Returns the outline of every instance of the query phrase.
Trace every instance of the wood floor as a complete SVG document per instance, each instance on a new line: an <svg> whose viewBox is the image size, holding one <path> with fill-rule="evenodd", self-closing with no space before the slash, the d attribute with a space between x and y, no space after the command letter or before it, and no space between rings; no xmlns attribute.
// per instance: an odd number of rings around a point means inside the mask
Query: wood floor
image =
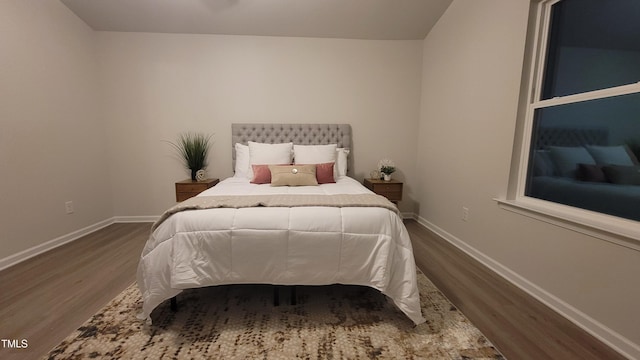
<svg viewBox="0 0 640 360"><path fill-rule="evenodd" d="M0 348L0 359L35 359L44 355L108 302L135 280L135 271L140 253L148 235L150 224L114 224L78 240L0 272L0 339L28 339L28 348L8 350ZM625 359L618 354L460 251L414 221L407 221L406 225L412 239L417 265L456 306L491 340L507 359Z"/></svg>
<svg viewBox="0 0 640 360"><path fill-rule="evenodd" d="M0 343L0 359L37 359L47 353L117 295L134 282L138 260L145 242L148 237L151 223L140 224L114 224L82 238L4 270L0 272L0 339L26 339L29 346L25 349L3 349Z"/></svg>
<svg viewBox="0 0 640 360"><path fill-rule="evenodd" d="M406 225L411 238L417 265L448 299L462 311L472 323L482 331L507 359L602 360L626 359L589 334L487 268L445 240L414 221L407 221Z"/></svg>

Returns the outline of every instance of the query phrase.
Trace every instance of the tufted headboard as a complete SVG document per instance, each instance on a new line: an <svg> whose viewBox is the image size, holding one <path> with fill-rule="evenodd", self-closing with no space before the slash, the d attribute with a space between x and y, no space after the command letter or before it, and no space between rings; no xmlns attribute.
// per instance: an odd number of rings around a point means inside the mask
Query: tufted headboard
<svg viewBox="0 0 640 360"><path fill-rule="evenodd" d="M587 145L607 145L608 141L608 129L604 128L574 128L552 127L542 127L538 129L538 136L534 145L533 143L534 149L544 149L549 146L564 146L571 147Z"/></svg>
<svg viewBox="0 0 640 360"><path fill-rule="evenodd" d="M253 124L244 124L234 123L232 126L232 165L235 169L235 144L240 143L246 145L248 141L252 141L264 143L279 143L292 142L299 145L312 145L337 144L339 148L347 148L351 150L351 154L348 159L348 168L350 172L353 168L352 163L353 154L351 138L351 126L348 124L275 124L271 123Z"/></svg>

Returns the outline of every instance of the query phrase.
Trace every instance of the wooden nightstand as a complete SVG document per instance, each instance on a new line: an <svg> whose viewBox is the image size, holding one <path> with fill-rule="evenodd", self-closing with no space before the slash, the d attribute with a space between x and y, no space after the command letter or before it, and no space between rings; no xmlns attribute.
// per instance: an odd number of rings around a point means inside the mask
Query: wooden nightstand
<svg viewBox="0 0 640 360"><path fill-rule="evenodd" d="M190 198L200 193L205 190L214 186L219 182L219 179L206 179L202 181L197 181L188 179L181 181L175 183L176 197L176 201L180 202Z"/></svg>
<svg viewBox="0 0 640 360"><path fill-rule="evenodd" d="M375 193L386 197L391 201L395 203L402 200L403 186L403 182L395 180L386 181L377 179L370 179L364 178L364 186L366 187Z"/></svg>

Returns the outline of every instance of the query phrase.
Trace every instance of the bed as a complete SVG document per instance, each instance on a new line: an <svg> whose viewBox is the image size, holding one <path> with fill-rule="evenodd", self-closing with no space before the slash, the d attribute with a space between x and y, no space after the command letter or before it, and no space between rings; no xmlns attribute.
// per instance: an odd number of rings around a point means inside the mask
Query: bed
<svg viewBox="0 0 640 360"><path fill-rule="evenodd" d="M636 185L616 184L604 182L588 182L566 177L552 176L537 176L532 179L534 192L532 192L532 196L540 199L552 201L559 203L633 220L640 221L640 186Z"/></svg>
<svg viewBox="0 0 640 360"><path fill-rule="evenodd" d="M640 167L637 158L625 144L610 144L608 128L577 128L543 127L538 130L538 135L534 144L529 174L532 174L527 184L527 195L540 199L634 220L640 220Z"/></svg>
<svg viewBox="0 0 640 360"><path fill-rule="evenodd" d="M141 255L136 279L143 298L143 308L140 316L148 321L154 308L186 289L229 284L317 285L339 284L369 286L382 292L416 325L425 321L421 314L414 257L409 236L395 205L346 175L353 158L345 155L351 146L350 126L342 124L232 124L232 140L235 175L222 181L214 187L168 210L155 224ZM286 167L283 163L271 166L272 183L252 183L260 173L257 169L251 178L242 173L247 157L237 150L250 145L284 144L288 142L295 144L301 159L304 152L334 146L333 179L319 185L287 186L271 186L282 178L275 171ZM295 170L310 165L294 165ZM262 165L252 165L254 170Z"/></svg>

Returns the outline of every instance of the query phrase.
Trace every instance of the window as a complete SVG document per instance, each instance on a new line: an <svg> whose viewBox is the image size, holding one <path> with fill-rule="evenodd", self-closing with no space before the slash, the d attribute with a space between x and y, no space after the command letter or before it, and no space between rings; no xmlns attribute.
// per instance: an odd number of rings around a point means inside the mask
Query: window
<svg viewBox="0 0 640 360"><path fill-rule="evenodd" d="M604 216L640 221L640 83L640 0L557 0L540 2L538 12L534 56L531 66L530 89L527 97L525 127L517 200L533 202L547 208L577 213L586 218L598 219L601 224Z"/></svg>

